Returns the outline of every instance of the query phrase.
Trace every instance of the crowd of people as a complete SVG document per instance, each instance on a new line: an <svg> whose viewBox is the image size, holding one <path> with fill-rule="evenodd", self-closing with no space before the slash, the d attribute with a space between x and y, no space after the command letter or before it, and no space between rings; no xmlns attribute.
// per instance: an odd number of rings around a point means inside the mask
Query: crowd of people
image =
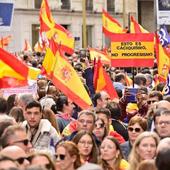
<svg viewBox="0 0 170 170"><path fill-rule="evenodd" d="M83 110L61 91L49 80L44 75L40 75L37 81L37 94L31 94L24 93L20 94L13 94L5 98L2 91L0 99L0 170L96 170L170 170L170 96L164 96L163 91L165 84L161 83L156 84L153 79L156 75L156 68L142 68L137 70L132 81L131 88L128 86L127 75L132 73L127 69L114 68L108 65L104 66L110 76L119 98L111 100L109 94L105 91L95 92L93 85L93 65L89 58L90 54L86 51L77 51L71 56L67 56L69 61L78 73L87 91L93 102L93 106L90 106L88 110ZM25 63L34 67L41 68L43 56L39 54L32 56L25 55L22 59ZM129 90L132 88L137 90L135 94Z"/></svg>

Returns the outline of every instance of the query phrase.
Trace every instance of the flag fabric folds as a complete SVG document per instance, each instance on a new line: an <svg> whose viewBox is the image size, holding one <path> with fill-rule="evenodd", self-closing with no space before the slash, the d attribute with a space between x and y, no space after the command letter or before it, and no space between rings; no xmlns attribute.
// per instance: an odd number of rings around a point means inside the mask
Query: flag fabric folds
<svg viewBox="0 0 170 170"><path fill-rule="evenodd" d="M52 70L53 72L55 61L56 63L56 58L54 54L50 48L48 48L47 47L46 52L42 65L44 70L44 74L45 74L50 78L51 78Z"/></svg>
<svg viewBox="0 0 170 170"><path fill-rule="evenodd" d="M99 59L94 67L94 79L93 77L94 87L96 92L99 92L104 90L105 91L110 95L111 99L118 98L118 97L117 93L109 76L106 72L103 67L100 59Z"/></svg>
<svg viewBox="0 0 170 170"><path fill-rule="evenodd" d="M111 16L110 14L103 9L102 18L102 26L103 24L102 28L105 35L109 37L114 33L125 33L124 29L122 28L118 21Z"/></svg>
<svg viewBox="0 0 170 170"><path fill-rule="evenodd" d="M170 64L170 59L168 55L167 55L165 50L160 43L157 34L156 37L156 51L158 70L158 77L160 82L166 82L167 77L169 72Z"/></svg>
<svg viewBox="0 0 170 170"><path fill-rule="evenodd" d="M89 109L92 104L92 102L80 78L77 73L71 65L61 53L59 50L57 51L55 56L50 48L47 48L47 50L45 58L43 62L43 66L48 76L52 81L57 88L59 89L75 103L83 109Z"/></svg>
<svg viewBox="0 0 170 170"><path fill-rule="evenodd" d="M49 6L47 2L47 0L43 0L41 5L40 14L40 33L42 37L43 40L46 41L43 33L45 33L46 38L49 40L53 37L56 43L59 43L57 44L61 45L61 50L62 50L70 54L72 54L74 51L74 39L70 33L64 27L59 24L55 23L54 18L52 16Z"/></svg>
<svg viewBox="0 0 170 170"><path fill-rule="evenodd" d="M106 64L110 64L111 63L110 58L107 54L106 52L98 50L99 49L89 48L90 54L90 58L93 62L95 59L98 60L100 58L102 62L102 63Z"/></svg>
<svg viewBox="0 0 170 170"><path fill-rule="evenodd" d="M150 33L145 29L139 24L137 22L133 16L131 16L130 19L130 33Z"/></svg>
<svg viewBox="0 0 170 170"><path fill-rule="evenodd" d="M170 44L170 36L167 31L167 29L165 25L162 25L160 28L159 33L158 31L159 39L159 40L162 46L165 47L169 44Z"/></svg>

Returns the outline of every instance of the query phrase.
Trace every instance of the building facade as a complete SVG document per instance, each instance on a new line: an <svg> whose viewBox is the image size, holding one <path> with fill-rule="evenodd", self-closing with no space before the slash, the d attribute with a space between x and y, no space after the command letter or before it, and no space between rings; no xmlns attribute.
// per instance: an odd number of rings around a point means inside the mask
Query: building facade
<svg viewBox="0 0 170 170"><path fill-rule="evenodd" d="M106 0L86 0L86 8L87 40L87 44L92 47L101 47L105 46L105 38L102 32L102 8L106 9L106 10L124 26L128 26L129 22L128 21L129 15L134 15L148 30L152 31L154 28L154 22L150 22L152 18L153 9L153 0ZM39 34L39 11L41 4L41 0L14 0L15 6L12 25L9 32L0 32L0 37L7 35L12 35L12 40L8 47L11 52L18 52L22 50L24 45L24 40L27 39L33 47L38 40ZM75 48L82 48L82 1L84 0L48 0L49 5L56 22L62 25L66 28L71 32L75 39ZM147 24L145 17L148 19L149 15L149 20ZM146 10L149 6L150 11ZM125 4L124 9L123 4Z"/></svg>

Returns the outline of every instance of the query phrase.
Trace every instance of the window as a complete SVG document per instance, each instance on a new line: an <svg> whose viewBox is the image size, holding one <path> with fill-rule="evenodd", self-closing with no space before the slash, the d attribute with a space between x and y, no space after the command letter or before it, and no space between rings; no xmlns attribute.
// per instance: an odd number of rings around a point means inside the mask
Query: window
<svg viewBox="0 0 170 170"><path fill-rule="evenodd" d="M36 9L40 9L42 0L34 0L34 4Z"/></svg>
<svg viewBox="0 0 170 170"><path fill-rule="evenodd" d="M40 25L36 24L33 24L32 27L32 44L33 48L34 46L37 42L39 39L39 33Z"/></svg>
<svg viewBox="0 0 170 170"><path fill-rule="evenodd" d="M112 14L115 10L115 1L113 0L107 0L107 10L108 12L112 12Z"/></svg>
<svg viewBox="0 0 170 170"><path fill-rule="evenodd" d="M61 0L62 3L61 8L62 9L70 9L70 0Z"/></svg>
<svg viewBox="0 0 170 170"><path fill-rule="evenodd" d="M87 25L86 28L86 45L92 47L93 43L92 45L93 35L92 37L93 33L93 26L91 25ZM83 26L82 28L82 45L83 43Z"/></svg>
<svg viewBox="0 0 170 170"><path fill-rule="evenodd" d="M93 0L86 0L86 10L91 11L93 10Z"/></svg>

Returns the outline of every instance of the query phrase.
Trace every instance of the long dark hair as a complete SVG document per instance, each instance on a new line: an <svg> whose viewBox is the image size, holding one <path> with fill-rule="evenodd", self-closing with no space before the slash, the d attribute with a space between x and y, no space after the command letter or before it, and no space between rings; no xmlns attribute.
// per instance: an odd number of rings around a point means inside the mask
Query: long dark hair
<svg viewBox="0 0 170 170"><path fill-rule="evenodd" d="M85 135L89 135L91 137L93 145L92 150L89 156L89 162L94 163L98 163L98 153L99 153L96 143L92 134L93 133L83 130L82 130L78 132L72 140L76 145L78 144L81 138Z"/></svg>

